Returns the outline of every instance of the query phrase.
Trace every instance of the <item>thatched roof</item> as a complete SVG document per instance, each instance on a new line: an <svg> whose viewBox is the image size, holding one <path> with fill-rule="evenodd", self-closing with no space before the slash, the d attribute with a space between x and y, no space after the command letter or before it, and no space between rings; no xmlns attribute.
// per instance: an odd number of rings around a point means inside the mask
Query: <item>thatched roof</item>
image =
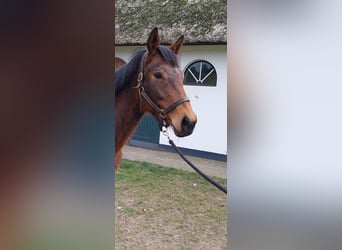
<svg viewBox="0 0 342 250"><path fill-rule="evenodd" d="M138 0L134 1L130 0L115 0L115 45L140 45L145 44L150 31L155 27L160 28L161 41L164 43L170 43L183 34L185 35L185 44L225 44L227 41L227 0Z"/></svg>

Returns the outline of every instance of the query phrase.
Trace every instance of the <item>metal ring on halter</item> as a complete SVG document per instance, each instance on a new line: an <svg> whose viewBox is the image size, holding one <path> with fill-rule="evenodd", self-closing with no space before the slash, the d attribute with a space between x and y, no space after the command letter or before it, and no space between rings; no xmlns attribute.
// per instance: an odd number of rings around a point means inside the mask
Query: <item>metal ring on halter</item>
<svg viewBox="0 0 342 250"><path fill-rule="evenodd" d="M138 81L139 84L142 80L143 78L143 72L139 72L137 81Z"/></svg>
<svg viewBox="0 0 342 250"><path fill-rule="evenodd" d="M164 109L160 109L159 114L159 115L163 120L166 119L167 115Z"/></svg>

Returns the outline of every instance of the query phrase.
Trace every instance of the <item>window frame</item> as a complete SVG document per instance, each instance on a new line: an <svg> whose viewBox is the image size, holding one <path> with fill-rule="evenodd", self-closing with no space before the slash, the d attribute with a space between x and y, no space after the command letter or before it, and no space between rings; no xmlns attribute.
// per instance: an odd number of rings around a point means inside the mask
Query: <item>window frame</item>
<svg viewBox="0 0 342 250"><path fill-rule="evenodd" d="M216 87L217 85L217 72L215 67L212 63L207 60L203 59L197 59L193 60L186 65L183 70L184 78L183 84L186 86L195 86L212 87ZM212 67L212 71L206 75L203 79L196 79L195 75L191 72L189 68L195 64L198 63L202 63L200 62L208 64ZM213 84L207 84L203 83L210 74L211 74L214 73L216 74L215 83ZM187 83L186 80L186 76L188 69L193 78L196 82L194 83ZM200 78L202 78L201 73L202 75L202 67L200 67L201 72L200 73ZM198 83L198 81L203 81L202 83Z"/></svg>

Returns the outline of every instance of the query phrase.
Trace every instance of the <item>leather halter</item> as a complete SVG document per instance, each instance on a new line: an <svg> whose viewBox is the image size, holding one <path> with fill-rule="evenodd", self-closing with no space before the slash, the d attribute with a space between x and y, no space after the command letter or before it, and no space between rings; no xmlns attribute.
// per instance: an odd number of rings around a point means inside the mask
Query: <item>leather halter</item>
<svg viewBox="0 0 342 250"><path fill-rule="evenodd" d="M143 85L144 81L143 82L144 77L143 73L144 67L144 61L146 53L145 53L142 58L140 63L140 67L137 80L138 84L133 88L139 88L139 94L146 102L150 104L150 105L159 115L160 120L159 121L160 128L161 130L162 126L167 126L166 122L167 114L176 108L176 107L185 102L190 102L190 100L188 97L184 97L178 100L167 107L166 108L162 108L157 105L149 96L146 92Z"/></svg>

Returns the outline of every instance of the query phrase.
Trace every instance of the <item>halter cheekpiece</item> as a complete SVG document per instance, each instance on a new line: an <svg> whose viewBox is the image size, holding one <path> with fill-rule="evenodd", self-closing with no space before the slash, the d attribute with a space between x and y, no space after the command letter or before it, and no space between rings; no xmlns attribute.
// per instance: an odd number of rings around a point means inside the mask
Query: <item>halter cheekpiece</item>
<svg viewBox="0 0 342 250"><path fill-rule="evenodd" d="M142 56L139 71L137 79L137 85L133 88L138 88L140 97L142 97L146 102L150 104L150 105L159 115L160 120L159 121L160 129L162 129L162 126L166 126L166 122L167 114L176 108L176 107L185 102L190 102L190 100L188 97L184 97L178 100L167 107L165 108L160 108L149 96L146 92L143 85L144 81L143 82L144 77L143 73L144 65L144 60L146 53Z"/></svg>

